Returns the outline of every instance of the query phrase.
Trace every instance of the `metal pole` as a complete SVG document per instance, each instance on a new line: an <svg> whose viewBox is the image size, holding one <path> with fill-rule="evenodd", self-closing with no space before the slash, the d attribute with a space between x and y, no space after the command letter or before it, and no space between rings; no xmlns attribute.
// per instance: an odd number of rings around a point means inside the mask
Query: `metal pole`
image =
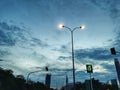
<svg viewBox="0 0 120 90"><path fill-rule="evenodd" d="M72 29L66 26L63 27L67 28L71 33L71 41L72 45L71 43L72 51L72 59L73 71L73 86L74 90L75 90L75 71L74 58L74 51L73 38L73 32L79 28L81 27L76 27Z"/></svg>
<svg viewBox="0 0 120 90"><path fill-rule="evenodd" d="M29 75L31 74L30 72L27 76L26 84L27 83L28 84Z"/></svg>
<svg viewBox="0 0 120 90"><path fill-rule="evenodd" d="M75 90L75 73L74 60L74 52L73 39L73 31L75 30L71 31L71 36L72 48L72 58L73 70L73 86L74 90Z"/></svg>
<svg viewBox="0 0 120 90"><path fill-rule="evenodd" d="M91 77L91 72L90 75L90 84L91 90L93 90L92 80Z"/></svg>
<svg viewBox="0 0 120 90"><path fill-rule="evenodd" d="M28 86L29 82L28 84L29 76L31 73L32 72L28 73L26 81L26 86L27 84L26 89L27 90L28 90L28 87L29 85Z"/></svg>
<svg viewBox="0 0 120 90"><path fill-rule="evenodd" d="M68 85L67 87L68 83L68 77L66 73L66 86L65 90L67 90L67 89Z"/></svg>
<svg viewBox="0 0 120 90"><path fill-rule="evenodd" d="M28 86L29 82L28 84L30 74L42 71L40 70L36 70L38 71L29 72L27 76L26 82L27 86L26 90L28 90Z"/></svg>

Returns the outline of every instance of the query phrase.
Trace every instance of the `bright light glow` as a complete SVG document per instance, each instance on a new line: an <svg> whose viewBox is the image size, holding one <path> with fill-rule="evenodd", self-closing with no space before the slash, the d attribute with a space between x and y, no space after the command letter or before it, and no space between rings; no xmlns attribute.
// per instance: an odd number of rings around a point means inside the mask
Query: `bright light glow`
<svg viewBox="0 0 120 90"><path fill-rule="evenodd" d="M64 24L59 24L59 26L58 27L62 29L64 26Z"/></svg>
<svg viewBox="0 0 120 90"><path fill-rule="evenodd" d="M84 30L85 29L85 25L81 25L83 26L80 26L80 29Z"/></svg>

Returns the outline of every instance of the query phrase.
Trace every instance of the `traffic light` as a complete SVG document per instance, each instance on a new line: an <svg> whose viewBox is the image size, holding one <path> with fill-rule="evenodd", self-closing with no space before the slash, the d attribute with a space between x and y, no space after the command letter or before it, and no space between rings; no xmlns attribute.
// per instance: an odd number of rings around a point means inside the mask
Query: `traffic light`
<svg viewBox="0 0 120 90"><path fill-rule="evenodd" d="M87 73L93 73L93 69L91 64L88 64L86 65Z"/></svg>
<svg viewBox="0 0 120 90"><path fill-rule="evenodd" d="M48 67L47 66L45 67L46 71L48 71Z"/></svg>
<svg viewBox="0 0 120 90"><path fill-rule="evenodd" d="M115 48L113 48L109 49L111 50L111 54L116 55L116 53Z"/></svg>

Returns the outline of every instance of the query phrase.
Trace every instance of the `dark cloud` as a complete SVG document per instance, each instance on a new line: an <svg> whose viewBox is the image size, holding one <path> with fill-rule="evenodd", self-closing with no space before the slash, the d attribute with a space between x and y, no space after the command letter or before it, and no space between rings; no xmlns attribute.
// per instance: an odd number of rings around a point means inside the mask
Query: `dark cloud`
<svg viewBox="0 0 120 90"><path fill-rule="evenodd" d="M9 25L5 22L0 22L0 45L9 46L15 46L17 42L25 42L27 39L28 41L27 36L31 37L30 36L29 33L25 30L14 25Z"/></svg>
<svg viewBox="0 0 120 90"><path fill-rule="evenodd" d="M10 34L11 33L12 35L11 31L12 33L11 28L12 27L9 27L6 23L2 22L1 24L0 22L0 45L12 46L15 45L15 40L14 39L10 39L12 38ZM13 31L13 32L14 32L15 31Z"/></svg>
<svg viewBox="0 0 120 90"><path fill-rule="evenodd" d="M108 69L106 70L110 72L113 71L111 72L116 71L115 69L115 65L113 65L115 64L111 65L107 64L109 65L103 64L101 64L103 67L104 68Z"/></svg>
<svg viewBox="0 0 120 90"><path fill-rule="evenodd" d="M119 45L120 47L120 23L119 25L120 21L120 0L89 0L89 4L90 2L93 6L94 5L104 11L109 15L115 26L113 33L114 35L115 33L115 38L112 39L112 43L114 43L111 45L119 49L120 51Z"/></svg>
<svg viewBox="0 0 120 90"><path fill-rule="evenodd" d="M9 25L5 22L0 22L0 45L5 46L15 46L16 44L20 46L25 45L23 44L28 44L30 46L36 46L37 45L42 47L43 46L47 46L48 44L39 39L32 37L31 32L29 32L29 31L14 25Z"/></svg>
<svg viewBox="0 0 120 90"><path fill-rule="evenodd" d="M116 33L116 37L114 38L113 45L119 49L120 49L119 45L120 47L120 31L117 31Z"/></svg>
<svg viewBox="0 0 120 90"><path fill-rule="evenodd" d="M58 60L68 60L66 59L70 60L68 59L72 57L71 56L69 57L65 56L60 56L59 55Z"/></svg>
<svg viewBox="0 0 120 90"><path fill-rule="evenodd" d="M96 60L110 60L112 57L109 49L105 48L93 48L89 49L79 49L75 50L75 58L78 60L82 60L86 58ZM61 60L65 60L71 58L71 56L61 56L57 59Z"/></svg>
<svg viewBox="0 0 120 90"><path fill-rule="evenodd" d="M2 59L0 59L0 61L5 61Z"/></svg>
<svg viewBox="0 0 120 90"><path fill-rule="evenodd" d="M95 60L107 60L111 59L110 51L107 50L109 49L101 48L92 48L90 49L81 49L75 50L75 58L77 58L79 60L86 58L92 59Z"/></svg>
<svg viewBox="0 0 120 90"><path fill-rule="evenodd" d="M41 40L37 38L32 38L31 41L31 45L34 46L38 45L42 47L48 47L49 45Z"/></svg>
<svg viewBox="0 0 120 90"><path fill-rule="evenodd" d="M115 24L116 23L120 20L120 11L119 7L120 1L118 0L89 0L90 2L103 10L107 12Z"/></svg>
<svg viewBox="0 0 120 90"><path fill-rule="evenodd" d="M116 73L115 72L111 73L98 72L95 72L95 74L94 72L92 76L94 77L92 78L96 78L101 81L102 79L102 82L106 82L114 78L116 78Z"/></svg>
<svg viewBox="0 0 120 90"><path fill-rule="evenodd" d="M57 74L61 74L62 75L69 72L72 72L73 69L72 68L68 69L64 69L54 68L50 68L50 72L56 73Z"/></svg>
<svg viewBox="0 0 120 90"><path fill-rule="evenodd" d="M69 50L68 45L61 45L59 49L54 49L54 50L64 53L65 52L69 52Z"/></svg>
<svg viewBox="0 0 120 90"><path fill-rule="evenodd" d="M5 56L10 55L10 52L6 50L0 50L0 57L4 57Z"/></svg>
<svg viewBox="0 0 120 90"><path fill-rule="evenodd" d="M92 48L78 49L74 51L76 53L74 54L76 59L78 60L82 60L88 58L86 59L100 60L104 60L102 61L107 60L111 60L113 57L110 52L110 49L108 48L101 47L99 48ZM69 55L67 56L60 56L59 55L58 60L67 60L71 59L71 52L69 52L69 50L67 50L65 51L69 53ZM64 50L61 49L60 51L62 52Z"/></svg>
<svg viewBox="0 0 120 90"><path fill-rule="evenodd" d="M11 25L6 22L0 22L0 57L4 57L8 55L11 55L12 54L11 49L11 48L15 48L17 46L22 49L22 48L27 49L33 50L31 52L35 51L34 50L34 46L38 46L43 48L44 47L48 47L48 44L45 42L37 38L33 37L31 32L23 28L19 27L15 25Z"/></svg>

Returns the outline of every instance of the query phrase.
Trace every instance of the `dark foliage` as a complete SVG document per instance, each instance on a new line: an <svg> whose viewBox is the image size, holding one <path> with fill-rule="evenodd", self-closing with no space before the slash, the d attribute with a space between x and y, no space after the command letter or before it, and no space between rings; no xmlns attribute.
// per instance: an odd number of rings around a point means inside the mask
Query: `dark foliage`
<svg viewBox="0 0 120 90"><path fill-rule="evenodd" d="M48 88L43 84L39 82L32 82L32 81L28 83L30 84L27 84L25 78L24 80L24 76L20 75L17 75L16 78L13 74L13 71L11 70L5 70L1 68L0 69L0 90L51 90Z"/></svg>
<svg viewBox="0 0 120 90"><path fill-rule="evenodd" d="M13 71L11 70L5 70L1 68L0 69L0 90L55 90L51 88L52 89L47 88L43 83L30 81L27 83L26 84L26 80L25 80L23 75L17 75L16 78L13 74ZM112 85L106 84L99 82L99 80L95 80L93 77L92 81L93 85L93 90L118 90L118 87L116 85ZM78 84L77 82L75 86L76 90L87 90L88 86L89 87L84 81L84 83L80 83L80 81ZM65 89L69 90L73 90L74 89L70 86L72 85L66 85L68 86L64 86L60 89L63 90L67 90ZM86 81L90 82L89 80ZM69 88L70 87L72 88Z"/></svg>

